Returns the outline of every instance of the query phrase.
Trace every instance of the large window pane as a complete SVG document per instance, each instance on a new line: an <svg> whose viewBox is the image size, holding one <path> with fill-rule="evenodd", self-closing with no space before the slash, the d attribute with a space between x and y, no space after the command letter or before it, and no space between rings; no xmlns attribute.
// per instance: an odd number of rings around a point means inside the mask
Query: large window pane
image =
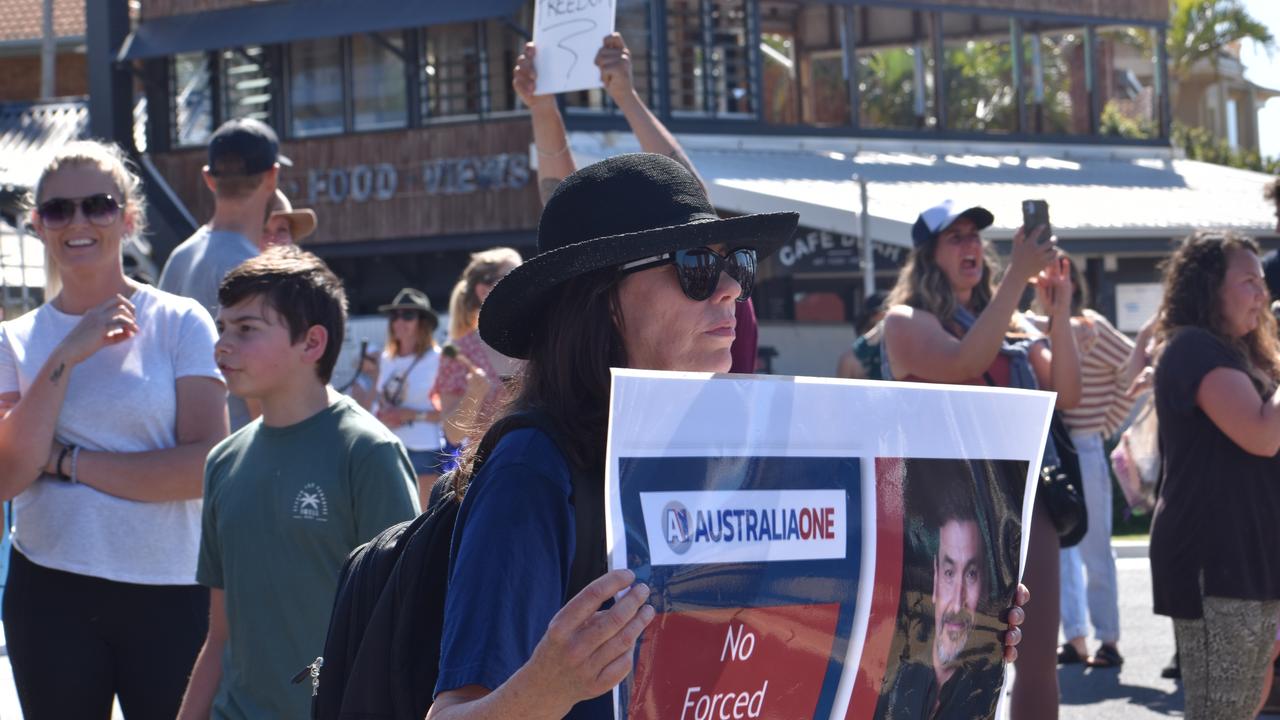
<svg viewBox="0 0 1280 720"><path fill-rule="evenodd" d="M205 144L213 130L213 103L208 55L204 53L186 53L173 56L171 94L173 125L173 143L177 146L187 146Z"/></svg>
<svg viewBox="0 0 1280 720"><path fill-rule="evenodd" d="M512 86L514 66L526 40L501 21L489 21L484 28L484 34L489 72L489 112L509 112L523 109ZM532 26L531 18L523 27Z"/></svg>
<svg viewBox="0 0 1280 720"><path fill-rule="evenodd" d="M670 103L674 113L746 117L754 112L751 84L751 57L749 40L755 36L750 27L747 0L668 0L668 54Z"/></svg>
<svg viewBox="0 0 1280 720"><path fill-rule="evenodd" d="M859 8L856 30L857 65L860 108L860 126L868 128L905 129L928 129L936 126L933 78L934 61L927 16L921 12L880 7Z"/></svg>
<svg viewBox="0 0 1280 720"><path fill-rule="evenodd" d="M268 68L267 53L265 48L253 46L237 50L223 50L220 57L222 102L222 120L249 117L267 123L271 123L271 106L272 98L271 75Z"/></svg>
<svg viewBox="0 0 1280 720"><path fill-rule="evenodd" d="M849 86L844 69L844 58L841 39L845 8L838 5L797 2L793 0L774 0L761 3L762 37L760 47L763 68L761 109L766 121L779 124L846 125L850 122Z"/></svg>
<svg viewBox="0 0 1280 720"><path fill-rule="evenodd" d="M344 87L342 65L342 41L336 38L298 42L290 47L290 102L293 137L304 137L342 132L344 128Z"/></svg>
<svg viewBox="0 0 1280 720"><path fill-rule="evenodd" d="M667 9L668 58L670 107L677 112L704 112L708 111L705 71L701 5L700 0L673 0Z"/></svg>
<svg viewBox="0 0 1280 720"><path fill-rule="evenodd" d="M622 35L630 53L632 64L633 85L641 98L647 103L651 103L651 41L649 25L649 0L619 0L616 13L616 31ZM603 88L564 94L566 107L600 110L616 108L607 99Z"/></svg>
<svg viewBox="0 0 1280 720"><path fill-rule="evenodd" d="M1010 19L1006 17L974 14L943 13L941 17L944 40L942 71L946 104L947 130L982 132L1011 132L1017 129L1017 98L1013 75L1013 57Z"/></svg>
<svg viewBox="0 0 1280 720"><path fill-rule="evenodd" d="M1086 36L1083 28L1042 30L1034 27L1029 28L1025 41L1029 47L1031 90L1028 101L1030 105L1029 120L1032 132L1047 134L1082 135L1090 133L1090 104L1085 53Z"/></svg>
<svg viewBox="0 0 1280 720"><path fill-rule="evenodd" d="M422 76L422 112L425 119L473 115L481 114L483 91L479 28L478 24L469 23L429 27L423 33Z"/></svg>
<svg viewBox="0 0 1280 720"><path fill-rule="evenodd" d="M748 0L709 0L711 22L711 47L709 53L714 111L717 115L746 115L754 112L754 103L751 94L751 56L748 51L755 36L748 26Z"/></svg>
<svg viewBox="0 0 1280 720"><path fill-rule="evenodd" d="M363 33L352 37L352 88L354 129L359 131L406 127L408 123L408 102L402 36L398 34L380 34L375 38Z"/></svg>
<svg viewBox="0 0 1280 720"><path fill-rule="evenodd" d="M1097 62L1099 87L1103 102L1100 126L1101 134L1137 138L1153 138L1159 135L1159 110L1158 79L1155 53L1157 33L1147 28L1125 27L1108 27L1098 29L1098 49Z"/></svg>

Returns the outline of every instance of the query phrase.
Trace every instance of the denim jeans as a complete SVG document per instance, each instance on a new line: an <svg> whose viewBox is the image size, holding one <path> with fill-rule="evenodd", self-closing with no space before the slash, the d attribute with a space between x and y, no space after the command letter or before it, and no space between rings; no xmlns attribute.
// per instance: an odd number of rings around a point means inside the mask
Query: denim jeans
<svg viewBox="0 0 1280 720"><path fill-rule="evenodd" d="M1096 638L1105 643L1113 643L1119 640L1119 615L1115 557L1111 545L1112 517L1112 480L1101 434L1072 436L1079 457L1088 517L1088 531L1078 546L1060 550L1061 600L1061 613L1063 632L1066 639L1088 636L1088 621L1093 625Z"/></svg>

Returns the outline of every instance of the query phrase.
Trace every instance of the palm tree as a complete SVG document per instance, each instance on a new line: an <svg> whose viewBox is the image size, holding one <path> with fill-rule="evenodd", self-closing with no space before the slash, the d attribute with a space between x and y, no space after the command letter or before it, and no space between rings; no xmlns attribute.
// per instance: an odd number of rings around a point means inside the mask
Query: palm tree
<svg viewBox="0 0 1280 720"><path fill-rule="evenodd" d="M1270 52L1275 48L1274 38L1267 27L1249 14L1240 0L1172 0L1167 45L1171 77L1176 81L1186 81L1196 64L1203 60L1209 60L1216 72L1220 55L1229 45L1248 39L1256 41Z"/></svg>

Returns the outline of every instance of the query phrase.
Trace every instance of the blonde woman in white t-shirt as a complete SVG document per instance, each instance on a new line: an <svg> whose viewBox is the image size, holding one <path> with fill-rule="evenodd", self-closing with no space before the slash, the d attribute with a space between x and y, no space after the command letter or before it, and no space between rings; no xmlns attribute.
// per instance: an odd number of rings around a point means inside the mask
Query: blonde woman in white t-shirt
<svg viewBox="0 0 1280 720"><path fill-rule="evenodd" d="M39 309L0 325L0 498L14 500L14 541L3 611L8 652L25 717L31 718L108 718L114 695L129 718L172 718L178 710L188 674L205 636L209 606L208 591L195 584L204 460L210 448L228 434L225 387L213 359L214 325L207 311L196 302L139 284L124 276L121 250L124 238L142 229L141 184L116 146L81 141L64 147L43 170L35 189L31 221L46 248L62 289Z"/></svg>
<svg viewBox="0 0 1280 720"><path fill-rule="evenodd" d="M433 337L440 321L424 292L404 287L390 304L380 307L379 311L388 315L388 340L381 359L375 386L374 413L405 445L417 476L421 508L427 508L431 487L441 474L443 437L440 425L441 414L434 404L431 393L440 365L440 350Z"/></svg>

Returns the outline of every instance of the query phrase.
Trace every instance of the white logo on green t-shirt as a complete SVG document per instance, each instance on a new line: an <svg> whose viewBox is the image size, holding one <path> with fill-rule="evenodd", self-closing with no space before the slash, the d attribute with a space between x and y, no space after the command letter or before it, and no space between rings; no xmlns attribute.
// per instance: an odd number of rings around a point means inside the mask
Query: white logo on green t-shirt
<svg viewBox="0 0 1280 720"><path fill-rule="evenodd" d="M298 493L293 504L293 519L310 520L322 522L328 522L328 512L327 499L323 490L316 483L308 483Z"/></svg>

